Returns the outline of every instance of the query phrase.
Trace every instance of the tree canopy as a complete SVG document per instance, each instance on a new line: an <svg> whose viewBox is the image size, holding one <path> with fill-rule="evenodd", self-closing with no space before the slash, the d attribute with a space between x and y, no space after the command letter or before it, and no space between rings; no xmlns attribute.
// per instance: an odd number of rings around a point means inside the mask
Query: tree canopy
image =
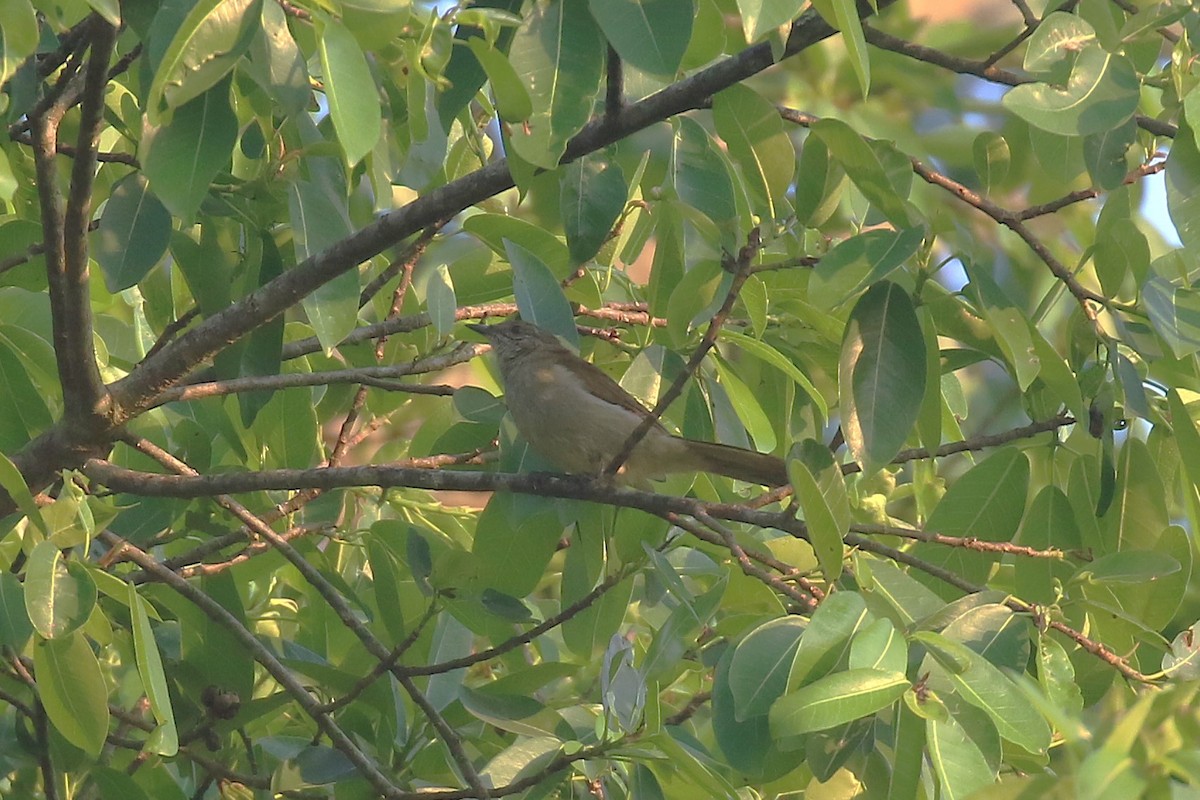
<svg viewBox="0 0 1200 800"><path fill-rule="evenodd" d="M90 799L304 797L356 798L1177 797L1200 789L1200 592L1193 573L1200 519L1200 104L1200 13L1186 0L1013 0L1009 22L922 21L891 0L502 0L433 7L408 0L3 0L0 20L0 515L0 796ZM646 492L602 477L555 475L514 429L483 340L461 323L519 315L554 332L648 405L671 431L786 457L790 485L770 491L705 474L676 476Z"/></svg>

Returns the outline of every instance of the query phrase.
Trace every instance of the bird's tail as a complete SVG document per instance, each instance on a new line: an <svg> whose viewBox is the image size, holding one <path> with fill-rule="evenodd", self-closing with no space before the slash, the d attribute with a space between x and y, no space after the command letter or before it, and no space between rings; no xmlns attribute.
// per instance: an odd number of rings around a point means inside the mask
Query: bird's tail
<svg viewBox="0 0 1200 800"><path fill-rule="evenodd" d="M770 486L780 486L789 483L784 461L778 457L728 445L696 441L674 437L687 444L687 450L694 469L722 475L751 483Z"/></svg>

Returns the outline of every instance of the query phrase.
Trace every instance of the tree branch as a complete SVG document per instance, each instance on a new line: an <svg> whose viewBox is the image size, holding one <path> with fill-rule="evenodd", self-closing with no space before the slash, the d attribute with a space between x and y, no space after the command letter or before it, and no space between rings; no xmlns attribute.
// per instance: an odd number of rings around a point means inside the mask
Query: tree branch
<svg viewBox="0 0 1200 800"><path fill-rule="evenodd" d="M238 642L288 693L330 740L331 744L344 755L375 790L385 797L397 797L403 794L379 768L376 764L369 759L331 717L320 709L320 705L303 684L248 630L226 609L210 597L164 566L144 551L107 530L97 536L111 547L121 547L134 563L185 598L216 623L227 630Z"/></svg>
<svg viewBox="0 0 1200 800"><path fill-rule="evenodd" d="M506 161L502 159L430 191L308 259L180 335L109 387L112 403L105 436L152 406L156 397L241 337L283 312L332 279L425 228L514 185ZM763 41L636 102L623 108L617 120L595 119L569 142L563 161L568 162L686 110L702 107L711 95L772 66L776 62L770 44ZM49 483L58 469L80 463L93 442L80 440L80 436L59 423L27 444L12 460L35 493ZM793 56L836 32L811 9L794 21L782 56ZM0 514L9 513L16 506L6 492L0 492ZM878 10L892 5L896 0L879 0ZM859 13L870 14L876 11L863 2ZM53 179L53 170L47 165L43 177Z"/></svg>
<svg viewBox="0 0 1200 800"><path fill-rule="evenodd" d="M54 327L55 346L67 418L88 422L88 427L99 427L100 421L91 421L91 417L103 413L102 404L105 392L95 355L88 262L88 230L91 220L91 198L96 169L98 143L103 121L105 91L108 81L109 62L118 31L104 20L97 20L94 29L82 96L79 133L63 225L64 248L63 271L50 273L50 290Z"/></svg>
<svg viewBox="0 0 1200 800"><path fill-rule="evenodd" d="M602 474L606 476L614 476L632 454L636 446L658 422L665 410L677 399L708 353L715 345L721 328L728 317L742 287L751 274L753 260L762 246L760 230L756 228L749 233L747 242L729 268L734 275L722 304L710 320L705 334L680 373L666 391L662 393L654 407L650 412L627 437L618 453L605 468Z"/></svg>

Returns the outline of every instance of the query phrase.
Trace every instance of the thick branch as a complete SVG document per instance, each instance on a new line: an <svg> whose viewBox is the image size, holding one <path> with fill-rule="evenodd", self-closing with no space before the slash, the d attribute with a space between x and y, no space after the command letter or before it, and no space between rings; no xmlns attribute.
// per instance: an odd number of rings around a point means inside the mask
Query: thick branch
<svg viewBox="0 0 1200 800"><path fill-rule="evenodd" d="M513 186L506 160L499 160L471 174L433 190L310 258L202 323L162 349L155 359L142 362L126 377L112 386L119 422L126 421L147 408L155 396L232 343L284 311L328 281L426 227ZM615 121L594 120L569 143L564 161L570 161L672 116L699 107L712 94L771 66L774 62L768 42L747 49L626 108ZM795 22L784 55L793 55L835 32L812 10Z"/></svg>
<svg viewBox="0 0 1200 800"><path fill-rule="evenodd" d="M104 390L94 350L88 263L88 232L91 219L91 198L96 169L98 143L103 120L105 90L108 80L108 68L117 33L114 27L98 19L93 34L80 111L80 127L63 225L64 249L63 272L50 272L50 288L57 357L64 398L65 412L70 419L85 420L99 412Z"/></svg>
<svg viewBox="0 0 1200 800"><path fill-rule="evenodd" d="M219 352L290 307L327 282L423 229L513 186L513 180L505 160L498 160L475 172L432 190L310 258L182 334L109 387L112 399L108 433L153 406L155 398ZM623 109L617 120L593 119L569 144L563 161L573 160L687 110L703 107L710 96L775 64L770 44L765 42L750 47ZM58 469L77 463L85 456L78 437L60 423L34 440L12 459L34 492L47 485ZM811 9L794 22L783 55L792 56L836 32ZM0 492L0 514L10 512L15 506L5 492ZM861 14L875 13L865 1L860 7ZM880 0L879 9L890 6L895 0ZM45 178L53 178L53 169L46 168Z"/></svg>

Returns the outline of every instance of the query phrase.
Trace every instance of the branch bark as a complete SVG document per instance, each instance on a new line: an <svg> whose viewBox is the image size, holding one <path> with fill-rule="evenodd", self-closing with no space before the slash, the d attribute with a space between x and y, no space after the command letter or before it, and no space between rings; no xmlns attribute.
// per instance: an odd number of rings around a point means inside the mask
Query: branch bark
<svg viewBox="0 0 1200 800"><path fill-rule="evenodd" d="M108 386L110 400L105 427L84 437L61 421L26 445L12 460L35 493L45 487L62 468L76 466L97 453L97 442L106 442L118 428L154 405L156 398L231 344L292 306L330 280L418 232L514 185L506 160L500 159L470 174L428 192L310 258L187 331L135 366L128 375ZM567 163L680 113L705 106L713 94L766 69L775 63L770 44L764 41L622 109L617 118L600 117L591 122L569 143L562 162ZM793 23L782 57L791 57L836 32L811 9ZM48 147L43 140L38 170L39 183L53 184L53 138ZM860 15L870 15L893 4L896 0L881 0L874 9L866 1L859 4ZM0 516L16 509L8 493L0 490ZM52 236L46 236L48 259ZM61 244L61 226L54 233Z"/></svg>

